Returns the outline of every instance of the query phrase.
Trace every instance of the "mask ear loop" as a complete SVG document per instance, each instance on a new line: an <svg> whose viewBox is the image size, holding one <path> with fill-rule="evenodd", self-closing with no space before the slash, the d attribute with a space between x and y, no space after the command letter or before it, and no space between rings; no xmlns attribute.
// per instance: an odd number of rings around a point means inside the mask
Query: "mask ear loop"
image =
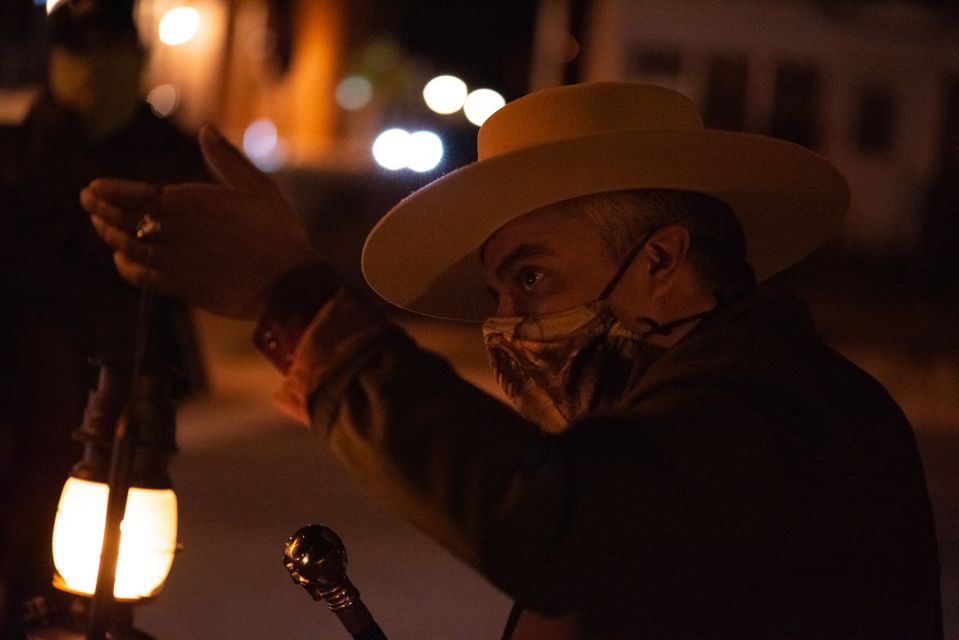
<svg viewBox="0 0 959 640"><path fill-rule="evenodd" d="M640 317L639 321L648 326L648 330L641 334L640 338L645 339L653 335L659 335L666 336L671 334L674 329L709 316L716 312L721 305L720 304L707 311L684 317L661 324L649 317ZM602 301L607 299L632 264L636 257L648 243L654 233L662 227L654 227L645 233L637 243L630 251L623 262L618 268L615 274L602 291L598 299Z"/></svg>
<svg viewBox="0 0 959 640"><path fill-rule="evenodd" d="M616 272L600 293L598 300L603 301L609 297L637 256L647 244L653 235L660 227L654 227L645 233L637 244L631 249L622 263L621 263Z"/></svg>

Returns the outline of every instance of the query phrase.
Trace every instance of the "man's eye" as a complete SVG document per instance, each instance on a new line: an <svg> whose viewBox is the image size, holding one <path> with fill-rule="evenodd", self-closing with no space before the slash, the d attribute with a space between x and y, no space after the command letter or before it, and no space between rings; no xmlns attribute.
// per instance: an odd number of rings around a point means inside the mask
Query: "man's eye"
<svg viewBox="0 0 959 640"><path fill-rule="evenodd" d="M529 292L542 280L543 276L542 272L527 268L528 269L522 269L517 275L517 281L524 291Z"/></svg>

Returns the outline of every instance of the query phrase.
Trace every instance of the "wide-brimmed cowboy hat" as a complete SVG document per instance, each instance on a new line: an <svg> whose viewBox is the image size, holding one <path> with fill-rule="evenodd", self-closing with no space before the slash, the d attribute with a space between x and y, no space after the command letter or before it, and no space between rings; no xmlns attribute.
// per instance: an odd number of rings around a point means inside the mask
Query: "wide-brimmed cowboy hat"
<svg viewBox="0 0 959 640"><path fill-rule="evenodd" d="M488 237L508 222L547 205L589 194L631 189L673 189L705 193L729 204L743 226L748 248L747 258L761 281L791 265L824 243L837 229L848 207L848 188L841 174L818 154L795 144L754 134L705 129L695 105L686 97L666 88L631 83L603 82L564 86L538 91L512 102L493 114L478 131L478 161L441 177L403 199L373 228L366 241L362 258L363 273L371 287L386 300L407 310L443 319L484 320L495 308L486 292L479 249Z"/></svg>

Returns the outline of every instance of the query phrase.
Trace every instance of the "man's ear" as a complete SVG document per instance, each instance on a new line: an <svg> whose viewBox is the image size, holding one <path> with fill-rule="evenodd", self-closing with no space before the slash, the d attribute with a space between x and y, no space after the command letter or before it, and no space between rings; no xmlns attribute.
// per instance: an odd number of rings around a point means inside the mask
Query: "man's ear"
<svg viewBox="0 0 959 640"><path fill-rule="evenodd" d="M673 224L662 227L656 231L647 243L646 254L649 265L649 274L652 279L664 282L670 280L680 266L687 258L691 241L689 232L683 225Z"/></svg>

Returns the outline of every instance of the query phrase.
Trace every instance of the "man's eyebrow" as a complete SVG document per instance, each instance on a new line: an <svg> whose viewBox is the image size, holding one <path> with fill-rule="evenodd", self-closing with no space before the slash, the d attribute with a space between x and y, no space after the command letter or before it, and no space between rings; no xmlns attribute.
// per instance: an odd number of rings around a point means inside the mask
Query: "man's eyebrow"
<svg viewBox="0 0 959 640"><path fill-rule="evenodd" d="M503 279L504 275L519 262L530 257L546 255L554 255L554 252L542 244L522 244L511 251L499 264L495 269L494 273L498 279Z"/></svg>

